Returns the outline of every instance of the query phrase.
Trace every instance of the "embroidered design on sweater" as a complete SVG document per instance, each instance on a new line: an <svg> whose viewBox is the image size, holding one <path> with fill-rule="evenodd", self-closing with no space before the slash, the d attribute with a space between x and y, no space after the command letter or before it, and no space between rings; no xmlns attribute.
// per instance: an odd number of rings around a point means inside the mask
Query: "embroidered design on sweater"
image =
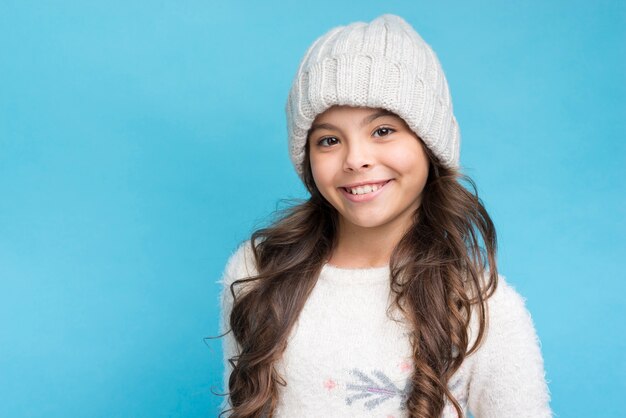
<svg viewBox="0 0 626 418"><path fill-rule="evenodd" d="M363 399L368 399L364 404L365 409L371 410L387 400L399 397L401 404L400 409L404 410L406 407L405 402L410 392L410 380L408 379L403 389L398 388L387 375L378 370L374 370L371 377L356 368L350 371L351 375L355 376L357 382L346 384L346 390L355 392L346 397L346 404L351 405L356 401Z"/></svg>
<svg viewBox="0 0 626 418"><path fill-rule="evenodd" d="M452 393L462 410L465 410L467 405L467 394L463 393L462 386L463 380L460 376L456 381L448 385L448 388ZM450 401L446 397L445 406L445 410L452 414L455 410Z"/></svg>
<svg viewBox="0 0 626 418"><path fill-rule="evenodd" d="M374 370L371 374L373 377L368 376L367 374L355 368L350 371L351 376L352 374L359 382L347 383L346 390L354 393L346 397L346 404L351 405L356 401L363 399L367 399L363 406L368 410L372 410L385 401L398 397L400 398L400 410L406 410L406 403L412 386L409 378L402 390L384 373L378 370ZM463 378L458 378L448 386L448 387L459 404L462 410L465 410L467 403L467 396L463 393L462 388ZM452 405L446 399L446 408L450 412L454 412ZM331 388L334 388L334 381L328 381L333 383Z"/></svg>

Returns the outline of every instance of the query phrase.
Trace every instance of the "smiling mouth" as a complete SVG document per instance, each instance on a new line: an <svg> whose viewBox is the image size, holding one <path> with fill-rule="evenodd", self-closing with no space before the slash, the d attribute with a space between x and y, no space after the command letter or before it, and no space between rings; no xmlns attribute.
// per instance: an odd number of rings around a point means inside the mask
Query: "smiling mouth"
<svg viewBox="0 0 626 418"><path fill-rule="evenodd" d="M379 183L370 184L362 186L354 187L346 188L348 187L342 187L342 189L349 193L353 195L362 195L374 192L378 190L388 183L391 180L389 180Z"/></svg>

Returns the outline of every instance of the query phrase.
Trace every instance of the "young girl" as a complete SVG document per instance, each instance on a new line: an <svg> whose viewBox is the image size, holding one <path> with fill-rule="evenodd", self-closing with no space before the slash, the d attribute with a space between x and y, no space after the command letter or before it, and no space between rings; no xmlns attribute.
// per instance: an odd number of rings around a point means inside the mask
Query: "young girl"
<svg viewBox="0 0 626 418"><path fill-rule="evenodd" d="M523 299L496 270L496 232L471 179L459 173L460 137L444 73L433 51L403 18L385 14L369 23L360 22L332 29L313 43L303 58L291 89L286 107L291 161L310 194L309 200L285 210L271 226L258 230L230 257L222 281L222 324L225 364L223 413L238 417L463 417L470 412L475 418L550 417L549 396L539 342ZM468 180L475 193L464 189L458 180Z"/></svg>

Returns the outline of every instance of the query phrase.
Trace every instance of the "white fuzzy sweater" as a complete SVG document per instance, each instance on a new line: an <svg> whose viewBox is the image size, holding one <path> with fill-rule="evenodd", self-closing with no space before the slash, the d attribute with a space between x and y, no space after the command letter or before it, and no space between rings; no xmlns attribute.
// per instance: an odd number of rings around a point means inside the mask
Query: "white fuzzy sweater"
<svg viewBox="0 0 626 418"><path fill-rule="evenodd" d="M288 340L287 348L277 369L287 383L286 387L279 386L280 394L279 406L274 416L279 418L364 417L393 418L409 417L404 404L409 388L408 379L412 371L411 348L405 326L390 319L385 312L392 300L389 285L389 267L366 269L343 269L326 264ZM470 413L476 418L551 417L550 399L539 342L531 317L521 296L500 275L497 291L489 300L489 321L486 338L477 352L467 357L449 383L449 387L466 414ZM228 286L235 280L256 274L250 243L246 241L230 258L221 281L221 332L229 331L228 320L232 306L232 297ZM230 332L223 340L224 363L224 392L228 392L228 380L232 368L227 360L238 352L239 348ZM456 417L453 406L447 401L442 417ZM477 321L473 320L470 326L470 347L476 338ZM230 406L229 397L225 397L221 410ZM396 309L394 318L402 320Z"/></svg>

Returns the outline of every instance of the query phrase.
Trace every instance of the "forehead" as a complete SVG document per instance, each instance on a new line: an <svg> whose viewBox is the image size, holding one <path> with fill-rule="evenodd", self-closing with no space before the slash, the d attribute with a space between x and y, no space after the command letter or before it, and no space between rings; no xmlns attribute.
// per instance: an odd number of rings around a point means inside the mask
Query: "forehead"
<svg viewBox="0 0 626 418"><path fill-rule="evenodd" d="M379 108L364 107L340 106L335 105L331 107L317 116L314 121L314 124L318 122L337 121L335 122L353 120L360 121L370 116L375 117L389 116L399 118L396 114L385 109Z"/></svg>

